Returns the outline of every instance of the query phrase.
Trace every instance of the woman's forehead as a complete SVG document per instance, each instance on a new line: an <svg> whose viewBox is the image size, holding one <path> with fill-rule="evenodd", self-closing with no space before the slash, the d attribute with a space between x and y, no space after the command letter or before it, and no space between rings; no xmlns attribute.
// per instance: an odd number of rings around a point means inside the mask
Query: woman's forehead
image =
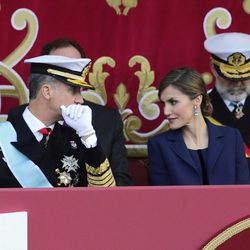
<svg viewBox="0 0 250 250"><path fill-rule="evenodd" d="M185 95L182 91L175 87L171 85L167 86L162 92L161 95L179 95L177 96L181 95Z"/></svg>

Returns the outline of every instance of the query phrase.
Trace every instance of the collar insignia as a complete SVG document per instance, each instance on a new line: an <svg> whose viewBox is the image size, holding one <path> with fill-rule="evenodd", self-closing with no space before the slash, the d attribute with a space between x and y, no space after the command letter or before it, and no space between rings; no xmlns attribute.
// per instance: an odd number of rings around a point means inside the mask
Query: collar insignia
<svg viewBox="0 0 250 250"><path fill-rule="evenodd" d="M73 149L77 149L77 145L75 141L70 141L71 148Z"/></svg>

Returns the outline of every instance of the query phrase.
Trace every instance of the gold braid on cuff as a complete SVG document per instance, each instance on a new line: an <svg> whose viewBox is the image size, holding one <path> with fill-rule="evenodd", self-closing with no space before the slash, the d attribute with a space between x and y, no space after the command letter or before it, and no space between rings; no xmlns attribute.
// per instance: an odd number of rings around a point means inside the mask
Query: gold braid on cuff
<svg viewBox="0 0 250 250"><path fill-rule="evenodd" d="M108 159L104 159L106 160L102 163L100 165L98 168L95 168L86 163L87 178L88 182L88 186L101 186L105 187L116 186L116 183L112 172L110 166Z"/></svg>

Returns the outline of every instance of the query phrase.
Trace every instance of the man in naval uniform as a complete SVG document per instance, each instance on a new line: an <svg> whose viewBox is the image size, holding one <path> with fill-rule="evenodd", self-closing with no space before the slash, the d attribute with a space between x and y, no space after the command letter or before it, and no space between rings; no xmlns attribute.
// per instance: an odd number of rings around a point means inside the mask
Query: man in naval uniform
<svg viewBox="0 0 250 250"><path fill-rule="evenodd" d="M90 101L84 100L84 104L90 107L92 111L92 123L97 135L98 140L110 163L111 167L117 186L126 186L133 185L133 183L128 166L127 153L125 145L125 141L123 133L123 124L120 113L116 110L106 106L96 104ZM74 40L68 39L56 39L44 45L42 51L42 55L59 55L74 58L86 58L85 53L81 46ZM21 105L12 109L9 113L8 120L12 121L12 118L16 113L21 112L25 109L26 105Z"/></svg>
<svg viewBox="0 0 250 250"><path fill-rule="evenodd" d="M213 112L212 117L219 122L225 125L239 129L244 140L246 156L249 158L250 154L250 35L241 33L223 33L211 37L206 40L204 44L205 48L211 55L211 69L215 77L215 86L209 94L213 107Z"/></svg>
<svg viewBox="0 0 250 250"><path fill-rule="evenodd" d="M81 93L82 88L93 88L85 80L91 61L90 59L84 58L76 59L60 56L46 55L25 60L25 63L31 63L30 76L28 84L30 92L30 100L29 104L22 113L17 113L15 117L12 117L11 122L0 122L0 187L64 187L87 186L115 186L116 184L108 161L98 141L95 130L92 125L92 113L90 108L83 104L83 99Z"/></svg>

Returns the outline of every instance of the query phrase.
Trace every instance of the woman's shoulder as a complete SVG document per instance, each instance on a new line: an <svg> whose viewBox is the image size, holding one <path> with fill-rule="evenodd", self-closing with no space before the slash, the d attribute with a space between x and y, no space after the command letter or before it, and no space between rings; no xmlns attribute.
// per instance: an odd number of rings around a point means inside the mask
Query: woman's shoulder
<svg viewBox="0 0 250 250"><path fill-rule="evenodd" d="M149 141L152 142L163 141L167 141L173 139L175 139L177 134L178 134L178 130L172 130L170 129L166 131L155 135L150 138Z"/></svg>
<svg viewBox="0 0 250 250"><path fill-rule="evenodd" d="M221 124L215 123L209 119L208 119L207 123L212 130L215 130L224 134L228 134L230 135L235 134L239 134L239 130L236 128L235 128Z"/></svg>

